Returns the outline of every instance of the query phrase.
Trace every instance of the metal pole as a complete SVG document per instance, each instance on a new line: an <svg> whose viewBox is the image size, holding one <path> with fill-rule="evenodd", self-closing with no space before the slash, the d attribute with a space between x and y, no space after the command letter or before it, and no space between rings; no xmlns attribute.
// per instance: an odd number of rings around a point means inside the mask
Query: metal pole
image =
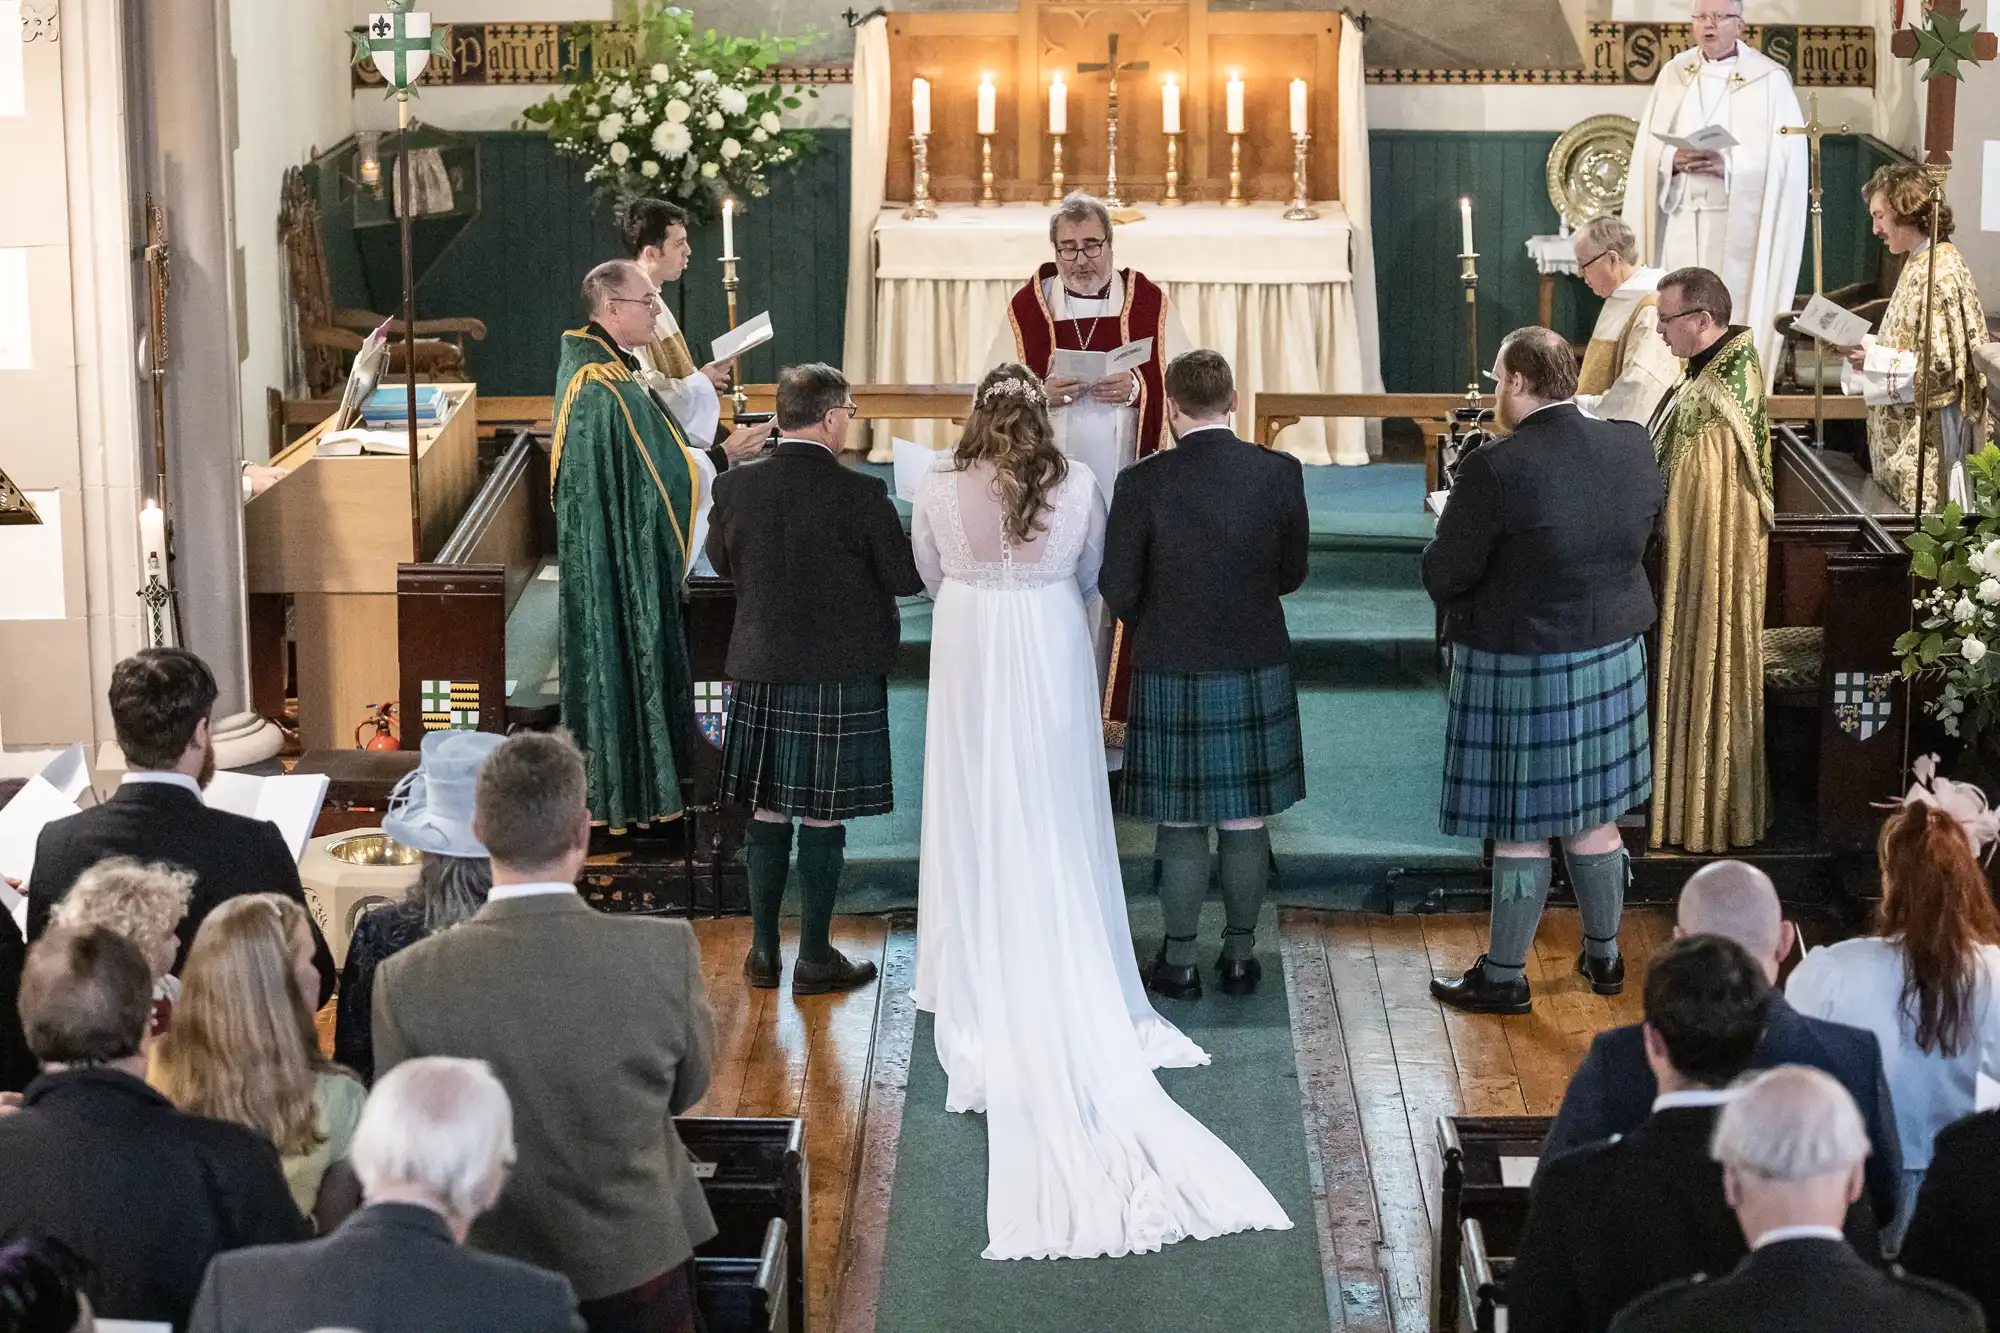
<svg viewBox="0 0 2000 1333"><path fill-rule="evenodd" d="M416 343L414 331L414 289L410 218L414 200L409 164L410 152L408 137L408 90L398 92L399 125L398 164L400 187L399 225L401 248L408 454L412 543L410 561L417 562L424 560L422 514L420 506L419 451L416 394Z"/></svg>
<svg viewBox="0 0 2000 1333"><path fill-rule="evenodd" d="M1936 276L1936 251L1946 167L1931 165L1926 168L1931 187L1928 209L1929 243L1913 400L1918 412L1918 440L1915 501L1912 514L1919 531L1927 508L1927 457L1930 423L1928 384L1933 336L1932 317ZM1911 682L1905 682L1903 701L1903 743L1902 766L1906 773L1911 767L1914 732L1915 692ZM1917 578L1913 571L1910 577L1910 628L1917 628L1916 598Z"/></svg>

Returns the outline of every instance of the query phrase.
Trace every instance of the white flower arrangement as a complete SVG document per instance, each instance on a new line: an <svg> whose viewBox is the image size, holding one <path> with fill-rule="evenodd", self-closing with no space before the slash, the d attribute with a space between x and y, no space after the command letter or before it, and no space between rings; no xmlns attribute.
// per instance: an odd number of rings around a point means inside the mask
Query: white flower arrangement
<svg viewBox="0 0 2000 1333"><path fill-rule="evenodd" d="M1970 509L1951 501L1939 513L1928 515L1905 541L1911 552L1911 573L1926 586L1914 596L1916 628L1898 637L1895 646L1906 678L1934 678L1942 682L1936 697L1926 705L1948 735L1987 733L2000 722L2000 658L1991 651L2000 640L2000 450L1990 445L1966 460L1972 499Z"/></svg>

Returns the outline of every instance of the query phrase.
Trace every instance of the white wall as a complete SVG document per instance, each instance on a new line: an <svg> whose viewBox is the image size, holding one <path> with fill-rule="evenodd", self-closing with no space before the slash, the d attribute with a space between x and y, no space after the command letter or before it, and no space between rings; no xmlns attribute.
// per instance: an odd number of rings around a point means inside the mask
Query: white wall
<svg viewBox="0 0 2000 1333"><path fill-rule="evenodd" d="M1956 231L1953 241L1965 256L1988 311L2000 306L2000 233L1981 230L1981 203L1990 192L2000 205L2000 169L1989 175L1985 170L1983 146L1988 140L2000 142L2000 80L1989 65L1975 69L1958 85L1954 166L1947 182L1947 199L1954 211ZM1966 7L1968 19L1989 28L1992 9L1987 0L1970 0Z"/></svg>

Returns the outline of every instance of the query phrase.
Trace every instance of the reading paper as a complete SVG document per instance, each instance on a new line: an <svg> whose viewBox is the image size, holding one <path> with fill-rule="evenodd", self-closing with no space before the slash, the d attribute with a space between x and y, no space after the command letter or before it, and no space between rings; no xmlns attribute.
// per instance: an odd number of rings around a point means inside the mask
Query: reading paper
<svg viewBox="0 0 2000 1333"><path fill-rule="evenodd" d="M733 360L744 352L771 340L774 335L769 312L763 312L712 342L712 356L715 361Z"/></svg>
<svg viewBox="0 0 2000 1333"><path fill-rule="evenodd" d="M329 780L326 774L294 774L260 777L229 771L219 771L204 790L203 801L209 807L275 823L296 859L302 857L328 790Z"/></svg>
<svg viewBox="0 0 2000 1333"><path fill-rule="evenodd" d="M1656 132L1655 138L1672 147L1700 152L1717 152L1737 146L1738 142L1726 128L1711 124L1702 127L1685 136L1678 136L1663 132Z"/></svg>
<svg viewBox="0 0 2000 1333"><path fill-rule="evenodd" d="M1538 1162L1537 1157L1511 1156L1502 1155L1499 1159L1502 1186L1509 1188L1526 1188L1531 1185Z"/></svg>
<svg viewBox="0 0 2000 1333"><path fill-rule="evenodd" d="M1860 315L1841 307L1819 295L1814 295L1795 321L1795 329L1816 336L1835 347L1847 347L1861 344L1869 329L1868 321Z"/></svg>
<svg viewBox="0 0 2000 1333"><path fill-rule="evenodd" d="M1151 357L1153 340L1148 338L1133 341L1109 352L1078 351L1058 349L1052 355L1050 376L1074 379L1088 384L1132 370L1145 363Z"/></svg>
<svg viewBox="0 0 2000 1333"><path fill-rule="evenodd" d="M1426 504L1437 516L1443 516L1449 495L1449 490L1442 489L1428 493Z"/></svg>
<svg viewBox="0 0 2000 1333"><path fill-rule="evenodd" d="M892 438L892 450L895 491L897 498L913 503L924 476L933 466L939 456L938 452L926 446L900 438Z"/></svg>

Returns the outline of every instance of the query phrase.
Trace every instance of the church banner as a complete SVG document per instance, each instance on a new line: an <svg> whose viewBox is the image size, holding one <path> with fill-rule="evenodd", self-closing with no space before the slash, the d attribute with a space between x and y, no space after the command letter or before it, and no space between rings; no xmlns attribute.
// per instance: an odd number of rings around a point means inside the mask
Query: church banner
<svg viewBox="0 0 2000 1333"><path fill-rule="evenodd" d="M1471 85L1559 86L1564 85L1645 85L1653 82L1667 62L1696 44L1688 23L1596 22L1588 25L1584 67L1497 69L1461 68L1408 69L1369 67L1366 78L1370 83L1438 86ZM1748 25L1741 39L1787 69L1797 87L1873 88L1875 82L1875 33L1870 26L1800 25Z"/></svg>
<svg viewBox="0 0 2000 1333"><path fill-rule="evenodd" d="M416 86L557 85L589 79L595 71L637 68L641 57L637 29L625 23L595 22L455 22L450 25L446 57L429 62ZM852 75L849 65L828 65L777 67L768 72L773 81L796 84L848 83ZM385 80L373 66L355 66L350 85L356 90L386 88Z"/></svg>

